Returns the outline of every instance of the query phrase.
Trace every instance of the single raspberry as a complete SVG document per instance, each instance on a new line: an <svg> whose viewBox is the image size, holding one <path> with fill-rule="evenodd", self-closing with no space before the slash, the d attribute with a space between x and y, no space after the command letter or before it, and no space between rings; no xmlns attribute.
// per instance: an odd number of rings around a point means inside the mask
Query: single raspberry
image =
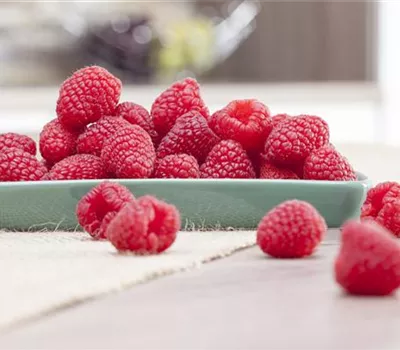
<svg viewBox="0 0 400 350"><path fill-rule="evenodd" d="M327 229L327 227L324 219L313 206L306 202L297 200L290 200L282 203L271 210L263 217L258 226L257 233L257 243L263 252L277 258L299 258L311 255L322 239Z"/></svg>
<svg viewBox="0 0 400 350"><path fill-rule="evenodd" d="M260 179L299 179L299 178L296 173L289 169L284 168L280 168L268 162L263 162L261 166L260 173Z"/></svg>
<svg viewBox="0 0 400 350"><path fill-rule="evenodd" d="M235 178L240 179L251 178L255 178L255 172L252 164L246 152L243 148L240 143L232 140L223 140L212 149L208 155L205 161L200 168L201 178Z"/></svg>
<svg viewBox="0 0 400 350"><path fill-rule="evenodd" d="M379 212L382 208L384 204L400 198L400 185L396 182L384 182L379 184L372 188L368 191L366 199L361 209L361 218L370 217L376 218Z"/></svg>
<svg viewBox="0 0 400 350"><path fill-rule="evenodd" d="M340 251L335 261L334 270L336 282L344 288L348 293L360 295L386 295L390 294L400 286L400 245L388 231L382 227L372 222L366 221L364 222L350 221L343 225Z"/></svg>
<svg viewBox="0 0 400 350"><path fill-rule="evenodd" d="M67 129L60 123L58 119L54 119L45 125L42 130L40 134L39 147L41 155L45 159L50 163L56 163L67 157L68 157L76 153L76 144L79 132L75 131L71 131Z"/></svg>
<svg viewBox="0 0 400 350"><path fill-rule="evenodd" d="M146 178L150 177L153 171L154 163L156 157L154 147L149 134L140 127L136 125L128 125L120 129L104 142L104 146L101 153L101 157L109 173L114 174L119 178Z"/></svg>
<svg viewBox="0 0 400 350"><path fill-rule="evenodd" d="M259 152L262 150L266 140L272 129L272 121L269 110L263 103L253 99L248 100L235 100L231 102L224 108L214 113L209 120L209 124L212 130L222 139L230 139L239 142L247 152Z"/></svg>
<svg viewBox="0 0 400 350"><path fill-rule="evenodd" d="M8 133L0 134L0 152L4 150L6 148L17 148L29 153L33 155L36 155L36 144L34 140L28 136L9 132L11 133Z"/></svg>
<svg viewBox="0 0 400 350"><path fill-rule="evenodd" d="M400 198L397 199L390 202L385 203L382 208L379 212L376 218L376 222L380 224L389 230L394 236L400 237Z"/></svg>
<svg viewBox="0 0 400 350"><path fill-rule="evenodd" d="M48 174L48 180L67 180L90 179L104 179L109 178L102 160L98 157L93 155L85 154L78 154L66 158L59 162L54 165L51 169Z"/></svg>
<svg viewBox="0 0 400 350"><path fill-rule="evenodd" d="M343 156L331 145L326 145L326 146L313 150L305 161L303 171L304 179L337 181L353 181L357 179L357 175L348 160Z"/></svg>
<svg viewBox="0 0 400 350"><path fill-rule="evenodd" d="M159 200L151 196L144 196L133 202L127 203L110 223L106 232L107 237L114 246L120 251L131 251L137 254L157 254L163 252L172 245L180 228L180 215L176 207Z"/></svg>
<svg viewBox="0 0 400 350"><path fill-rule="evenodd" d="M328 125L324 120L317 116L301 115L302 116L292 117L280 123L273 129L266 142L264 152L267 159L273 163L288 166L296 166L304 161L314 149L318 149L329 142L329 130Z"/></svg>
<svg viewBox="0 0 400 350"><path fill-rule="evenodd" d="M86 125L95 122L104 116L113 115L119 99L121 91L121 81L110 73L105 69L97 66L92 66L83 68L77 71L61 85L56 109L57 115L61 123L66 127L70 129L80 129Z"/></svg>
<svg viewBox="0 0 400 350"><path fill-rule="evenodd" d="M167 155L185 153L194 156L200 164L202 163L212 148L218 143L219 139L209 127L206 120L199 112L191 111L177 119L175 124L166 136L162 140L157 150L157 158L163 158Z"/></svg>
<svg viewBox="0 0 400 350"><path fill-rule="evenodd" d="M275 127L282 122L290 118L291 118L291 116L287 114L279 114L272 116L272 123L273 127Z"/></svg>
<svg viewBox="0 0 400 350"><path fill-rule="evenodd" d="M92 154L98 156L100 156L103 145L106 139L112 136L116 131L125 126L130 124L124 119L119 117L111 116L105 116L95 123L89 125L85 131L78 137L77 144L77 152L79 153Z"/></svg>
<svg viewBox="0 0 400 350"><path fill-rule="evenodd" d="M200 87L196 80L191 78L186 78L186 79L176 82L157 97L152 106L151 113L154 123L155 129L161 138L166 135L174 125L177 118L190 111L197 111L207 119L209 116L209 111L200 95Z"/></svg>
<svg viewBox="0 0 400 350"><path fill-rule="evenodd" d="M48 170L30 153L26 152L21 149L17 148L4 148L0 154L0 181L36 181L40 180L44 177Z"/></svg>
<svg viewBox="0 0 400 350"><path fill-rule="evenodd" d="M148 111L141 105L130 102L123 102L118 105L115 112L115 116L120 116L130 123L134 125L138 125L143 128L147 132L148 132L154 144L157 146L160 140L158 135L154 128L154 124L152 119Z"/></svg>
<svg viewBox="0 0 400 350"><path fill-rule="evenodd" d="M158 178L200 178L200 173L199 166L197 160L192 156L185 154L177 154L175 155L170 155L158 160L153 177Z"/></svg>
<svg viewBox="0 0 400 350"><path fill-rule="evenodd" d="M94 238L106 238L105 233L108 225L119 211L125 204L135 200L133 194L124 186L116 183L105 181L96 186L80 199L76 208L76 214L78 222L82 227L86 231Z"/></svg>

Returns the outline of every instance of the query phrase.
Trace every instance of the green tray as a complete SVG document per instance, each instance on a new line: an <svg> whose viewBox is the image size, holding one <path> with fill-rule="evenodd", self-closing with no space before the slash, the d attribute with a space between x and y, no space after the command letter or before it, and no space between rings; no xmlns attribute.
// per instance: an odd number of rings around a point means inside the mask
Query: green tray
<svg viewBox="0 0 400 350"><path fill-rule="evenodd" d="M358 181L345 182L291 180L237 180L233 179L215 180L211 179L181 180L177 179L115 180L126 186L138 197L147 194L152 194L177 206L182 214L182 229L222 228L238 228L253 229L268 210L285 200L294 198L307 201L314 205L325 218L329 227L339 227L346 219L358 217L369 183L365 175L359 174ZM77 181L55 181L0 183L0 228L12 230L39 230L46 229L73 230L78 229L74 211L78 200L102 180L81 180Z"/></svg>

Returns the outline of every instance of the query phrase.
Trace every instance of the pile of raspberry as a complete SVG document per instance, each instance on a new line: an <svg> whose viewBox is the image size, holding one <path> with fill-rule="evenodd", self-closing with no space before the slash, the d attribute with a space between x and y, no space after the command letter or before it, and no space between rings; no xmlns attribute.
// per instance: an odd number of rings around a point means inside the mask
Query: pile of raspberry
<svg viewBox="0 0 400 350"><path fill-rule="evenodd" d="M174 83L157 97L149 110L134 102L120 102L122 85L119 79L103 68L96 66L91 66L79 70L62 83L56 105L56 118L45 125L40 135L39 146L41 160L36 159L36 143L27 136L10 133L0 135L0 181L104 179L113 178L173 178L300 179L349 181L356 180L356 173L347 160L334 148L329 139L329 128L326 122L318 116L307 115L291 116L284 114L272 116L266 105L254 99L235 100L211 115L201 95L200 87L196 80L189 78Z"/></svg>

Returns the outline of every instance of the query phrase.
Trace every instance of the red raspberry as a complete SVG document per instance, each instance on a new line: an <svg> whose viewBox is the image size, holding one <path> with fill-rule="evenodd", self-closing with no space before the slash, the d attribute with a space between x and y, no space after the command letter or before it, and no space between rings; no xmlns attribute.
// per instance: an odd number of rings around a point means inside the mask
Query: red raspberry
<svg viewBox="0 0 400 350"><path fill-rule="evenodd" d="M272 121L273 127L275 127L282 122L288 119L289 118L291 118L291 116L287 114L277 114L272 117Z"/></svg>
<svg viewBox="0 0 400 350"><path fill-rule="evenodd" d="M186 78L186 79L176 82L172 85L160 95L156 99L153 104L151 110L151 114L153 118L155 129L161 138L162 137L167 134L173 126L177 118L190 111L197 111L207 119L209 116L209 111L200 95L200 88L196 80L191 78Z"/></svg>
<svg viewBox="0 0 400 350"><path fill-rule="evenodd" d="M2 151L6 148L17 148L29 153L33 155L36 155L36 144L34 140L28 136L15 133L6 133L4 134L0 134L0 151Z"/></svg>
<svg viewBox="0 0 400 350"><path fill-rule="evenodd" d="M99 157L93 155L85 154L78 154L66 158L59 162L54 165L48 174L48 180L67 180L90 179L104 179L108 178L108 176L103 163Z"/></svg>
<svg viewBox="0 0 400 350"><path fill-rule="evenodd" d="M257 243L263 252L277 258L299 258L311 255L322 239L327 229L324 219L313 206L306 202L297 200L290 200L282 203L274 208L265 215L258 225L257 234Z"/></svg>
<svg viewBox="0 0 400 350"><path fill-rule="evenodd" d="M153 171L154 163L156 157L154 147L149 134L140 127L136 125L129 125L120 129L110 138L104 142L104 146L101 153L101 157L109 172L116 175L119 178L146 178L150 177Z"/></svg>
<svg viewBox="0 0 400 350"><path fill-rule="evenodd" d="M158 160L157 164L155 168L154 177L157 178L200 178L200 173L199 166L196 159L192 156L185 154L178 154L176 155L170 155Z"/></svg>
<svg viewBox="0 0 400 350"><path fill-rule="evenodd" d="M217 135L223 139L229 139L234 140L240 143L246 151L253 152L257 152L261 151L267 138L271 131L272 127L272 121L269 110L263 103L253 99L247 100L235 100L231 102L224 108L216 112L210 117L209 122L210 127Z"/></svg>
<svg viewBox="0 0 400 350"><path fill-rule="evenodd" d="M180 215L176 207L159 200L151 196L145 196L140 198L135 202L131 202L123 207L116 216L110 223L106 232L107 237L114 246L120 251L131 251L137 254L155 254L163 252L172 245L180 228Z"/></svg>
<svg viewBox="0 0 400 350"><path fill-rule="evenodd" d="M400 246L390 233L382 227L372 222L364 222L350 221L343 226L342 231L342 240L340 250L335 262L334 269L336 282L344 288L348 293L360 295L386 295L390 294L400 286Z"/></svg>
<svg viewBox="0 0 400 350"><path fill-rule="evenodd" d="M201 177L204 178L235 178L240 179L251 178L255 178L255 173L250 159L240 143L232 140L223 140L212 149L208 155L204 164L200 167Z"/></svg>
<svg viewBox="0 0 400 350"><path fill-rule="evenodd" d="M43 159L39 162L48 170L46 171L50 171L52 167L54 164L51 163L44 159Z"/></svg>
<svg viewBox="0 0 400 350"><path fill-rule="evenodd" d="M400 185L396 182L385 182L379 184L372 188L368 191L366 199L361 209L361 218L370 217L376 218L379 212L382 208L385 203L398 199L400 199Z"/></svg>
<svg viewBox="0 0 400 350"><path fill-rule="evenodd" d="M163 138L157 150L157 158L163 158L167 155L185 153L194 156L200 164L202 163L214 145L218 143L219 139L212 131L209 127L205 118L199 112L192 111L178 118L175 124L168 134Z"/></svg>
<svg viewBox="0 0 400 350"><path fill-rule="evenodd" d="M59 119L54 119L45 125L41 133L40 134L39 147L42 157L51 163L56 163L67 157L68 157L76 153L76 142L80 132L70 131L63 126L58 120Z"/></svg>
<svg viewBox="0 0 400 350"><path fill-rule="evenodd" d="M125 204L135 200L134 196L132 194L126 187L116 183L105 181L95 187L84 196L81 199L78 203L76 209L76 215L79 223L93 238L106 238L105 233L110 222Z"/></svg>
<svg viewBox="0 0 400 350"><path fill-rule="evenodd" d="M97 66L91 66L78 70L61 85L56 109L57 115L61 123L70 129L80 129L84 126L100 119L101 117L114 114L120 96L121 88L121 81L115 77L105 69Z"/></svg>
<svg viewBox="0 0 400 350"><path fill-rule="evenodd" d="M376 222L377 222L389 230L394 236L400 237L400 198L397 199L390 202L385 203L382 208L379 212L376 218Z"/></svg>
<svg viewBox="0 0 400 350"><path fill-rule="evenodd" d="M115 115L123 117L126 120L131 124L138 125L143 128L147 132L148 132L154 144L158 146L159 140L160 141L157 133L154 128L154 124L152 119L149 113L143 106L130 102L123 102L118 105L116 109Z"/></svg>
<svg viewBox="0 0 400 350"><path fill-rule="evenodd" d="M354 170L346 158L341 155L332 145L327 145L312 151L305 161L303 171L304 179L337 181L353 181L357 179L357 176Z"/></svg>
<svg viewBox="0 0 400 350"><path fill-rule="evenodd" d="M36 181L40 180L44 177L47 172L47 170L32 154L17 148L4 148L0 154L0 181Z"/></svg>
<svg viewBox="0 0 400 350"><path fill-rule="evenodd" d="M272 164L267 162L263 162L261 166L260 173L260 179L299 179L299 178L296 173L289 169L276 167L276 166Z"/></svg>
<svg viewBox="0 0 400 350"><path fill-rule="evenodd" d="M77 143L77 153L93 154L97 156L100 156L103 145L106 139L113 135L116 131L125 126L130 125L127 121L122 118L113 116L102 117L99 121L88 126L86 130L79 136Z"/></svg>
<svg viewBox="0 0 400 350"><path fill-rule="evenodd" d="M278 124L272 131L265 144L265 154L268 160L276 164L280 164L290 166L301 164L309 155L314 149L318 149L329 142L329 130L328 125L324 120L317 116L301 115L302 116L292 117Z"/></svg>

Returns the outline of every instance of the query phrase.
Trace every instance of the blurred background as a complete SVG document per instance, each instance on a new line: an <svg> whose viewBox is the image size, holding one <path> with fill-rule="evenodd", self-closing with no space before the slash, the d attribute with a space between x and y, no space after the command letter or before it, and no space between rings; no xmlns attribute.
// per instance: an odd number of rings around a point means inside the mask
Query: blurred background
<svg viewBox="0 0 400 350"><path fill-rule="evenodd" d="M388 106L397 104L397 49L397 23L400 13L398 2L357 1L272 1L197 0L193 1L176 1L86 2L72 1L34 2L0 2L0 120L2 129L16 128L35 132L44 121L53 118L58 85L75 70L85 65L94 64L102 65L118 76L125 83L123 97L149 107L158 93L174 80L187 76L195 76L203 85L203 94L211 110L219 108L235 98L256 97L269 105L273 113L311 113L320 115L332 123L334 139L345 142L398 142L397 132L400 128L399 118L387 110Z"/></svg>

